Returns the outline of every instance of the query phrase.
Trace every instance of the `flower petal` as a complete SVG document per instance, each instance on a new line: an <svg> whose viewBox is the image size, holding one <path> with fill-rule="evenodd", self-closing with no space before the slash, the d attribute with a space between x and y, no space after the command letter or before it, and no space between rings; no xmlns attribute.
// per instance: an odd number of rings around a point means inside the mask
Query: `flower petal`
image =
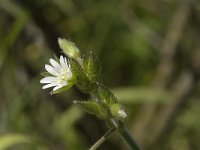
<svg viewBox="0 0 200 150"><path fill-rule="evenodd" d="M68 83L66 81L53 88L53 91L55 91L65 86L67 86Z"/></svg>
<svg viewBox="0 0 200 150"><path fill-rule="evenodd" d="M49 61L54 68L61 68L61 65L53 59L50 59Z"/></svg>
<svg viewBox="0 0 200 150"><path fill-rule="evenodd" d="M72 72L69 68L67 71L67 75L68 79L71 79L72 77Z"/></svg>
<svg viewBox="0 0 200 150"><path fill-rule="evenodd" d="M55 87L54 86L53 91L55 91L63 87L63 85L60 85Z"/></svg>
<svg viewBox="0 0 200 150"><path fill-rule="evenodd" d="M61 55L60 58L60 63L63 68L65 67L64 57Z"/></svg>
<svg viewBox="0 0 200 150"><path fill-rule="evenodd" d="M44 85L42 88L43 89L45 89L58 85L54 83L49 83L51 84Z"/></svg>
<svg viewBox="0 0 200 150"><path fill-rule="evenodd" d="M57 72L56 71L53 67L49 65L45 65L45 69L51 74L55 76L58 76L60 74Z"/></svg>
<svg viewBox="0 0 200 150"><path fill-rule="evenodd" d="M57 81L57 78L52 76L48 77L46 77L40 80L40 83L53 83Z"/></svg>
<svg viewBox="0 0 200 150"><path fill-rule="evenodd" d="M68 62L66 57L64 57L64 63L66 68L69 68L69 64L68 66L69 62Z"/></svg>

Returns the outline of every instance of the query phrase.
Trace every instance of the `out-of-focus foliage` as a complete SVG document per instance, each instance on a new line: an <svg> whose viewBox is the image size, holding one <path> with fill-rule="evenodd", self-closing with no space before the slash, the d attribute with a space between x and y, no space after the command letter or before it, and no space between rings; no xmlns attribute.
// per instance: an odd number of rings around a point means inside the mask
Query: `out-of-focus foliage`
<svg viewBox="0 0 200 150"><path fill-rule="evenodd" d="M30 141L29 137L28 137L21 135L17 135L13 134L11 135L5 135L0 137L0 142L1 140L0 145L0 149L2 150L7 149L12 146L16 144L22 143L26 143L30 142Z"/></svg>
<svg viewBox="0 0 200 150"><path fill-rule="evenodd" d="M78 89L73 88L66 92L58 95L49 95L49 91L42 91L39 81L42 77L39 72L45 71L43 67L50 57L61 54L57 41L57 37L64 37L73 41L82 52L89 56L91 51L98 57L101 63L102 79L107 86L113 88L113 92L127 108L128 112L127 124L134 137L144 149L163 150L189 150L200 149L199 139L200 135L200 101L200 84L199 80L200 70L200 2L196 0L142 0L138 1L130 0L101 1L95 0L82 1L78 0L0 0L0 145L0 149L27 150L37 149L42 150L82 150L87 149L108 130L103 122L91 115L87 115L74 105L72 100L90 98L86 94L80 93ZM128 149L117 135L113 136L99 148L103 150L114 149L124 150Z"/></svg>

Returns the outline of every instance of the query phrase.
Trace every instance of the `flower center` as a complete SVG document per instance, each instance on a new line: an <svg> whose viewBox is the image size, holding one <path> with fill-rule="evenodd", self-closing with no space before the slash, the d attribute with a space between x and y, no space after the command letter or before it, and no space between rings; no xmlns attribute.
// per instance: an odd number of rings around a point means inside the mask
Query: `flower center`
<svg viewBox="0 0 200 150"><path fill-rule="evenodd" d="M61 69L58 77L56 78L58 78L57 83L62 83L68 80L69 80L69 74L68 76L69 72L67 69Z"/></svg>

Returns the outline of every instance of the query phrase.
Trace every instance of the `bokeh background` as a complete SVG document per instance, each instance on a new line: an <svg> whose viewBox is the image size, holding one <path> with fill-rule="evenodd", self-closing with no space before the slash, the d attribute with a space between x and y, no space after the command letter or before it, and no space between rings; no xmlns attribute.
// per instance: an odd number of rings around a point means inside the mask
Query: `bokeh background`
<svg viewBox="0 0 200 150"><path fill-rule="evenodd" d="M42 77L40 73L44 70L44 65L54 55L60 56L61 52L57 43L57 37L63 37L75 42L83 54L88 55L89 51L93 51L99 58L102 65L102 80L115 94L128 111L128 117L125 121L131 133L143 149L154 150L195 150L200 149L200 66L200 0L100 0L0 0L0 149L19 150L86 150L108 130L103 121L85 113L73 104L73 100L86 98L89 96L82 93L75 87L63 93L51 96L48 90L42 90L39 81ZM127 145L115 134L98 149L105 150L128 150Z"/></svg>

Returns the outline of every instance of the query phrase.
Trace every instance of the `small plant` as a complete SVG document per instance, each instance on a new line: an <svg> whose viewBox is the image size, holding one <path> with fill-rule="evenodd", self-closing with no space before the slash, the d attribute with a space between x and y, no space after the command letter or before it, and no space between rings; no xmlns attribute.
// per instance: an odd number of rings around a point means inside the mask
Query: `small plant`
<svg viewBox="0 0 200 150"><path fill-rule="evenodd" d="M42 88L44 89L54 87L50 94L57 94L66 90L75 85L83 92L91 95L90 99L86 101L75 100L74 103L89 113L95 115L95 116L104 120L109 124L110 128L105 135L98 140L89 150L94 150L98 148L113 132L118 132L121 137L127 142L131 149L135 150L139 150L139 148L135 142L130 135L124 124L123 120L127 117L127 114L124 107L119 103L117 99L111 91L100 81L101 75L101 67L95 55L91 52L89 57L85 58L82 58L79 50L75 44L65 39L58 38L58 43L63 52L67 55L69 59L63 56L59 56L61 58L51 59L49 61L51 65L45 65L46 72L42 73L45 77L39 83L45 84Z"/></svg>

